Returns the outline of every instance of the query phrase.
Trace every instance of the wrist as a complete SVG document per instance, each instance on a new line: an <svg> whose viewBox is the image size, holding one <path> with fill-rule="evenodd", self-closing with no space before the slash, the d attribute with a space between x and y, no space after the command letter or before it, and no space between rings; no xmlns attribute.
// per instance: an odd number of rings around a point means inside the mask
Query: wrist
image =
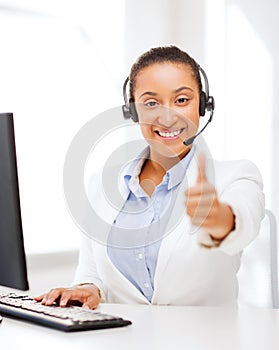
<svg viewBox="0 0 279 350"><path fill-rule="evenodd" d="M214 232L210 232L210 235L213 240L222 242L221 241L224 239L235 229L235 216L230 206L222 203L219 212L219 219L215 229Z"/></svg>

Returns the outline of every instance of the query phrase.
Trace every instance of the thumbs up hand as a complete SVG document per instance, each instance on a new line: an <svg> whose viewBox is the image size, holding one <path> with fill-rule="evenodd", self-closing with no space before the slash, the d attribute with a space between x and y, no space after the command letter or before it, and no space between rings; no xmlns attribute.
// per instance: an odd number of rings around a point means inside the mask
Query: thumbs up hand
<svg viewBox="0 0 279 350"><path fill-rule="evenodd" d="M199 168L196 184L188 189L186 192L186 211L190 218L193 225L201 227L210 234L213 239L222 240L234 229L235 221L234 215L230 206L219 201L215 187L208 182L206 174L206 161L204 155L201 155L198 160Z"/></svg>

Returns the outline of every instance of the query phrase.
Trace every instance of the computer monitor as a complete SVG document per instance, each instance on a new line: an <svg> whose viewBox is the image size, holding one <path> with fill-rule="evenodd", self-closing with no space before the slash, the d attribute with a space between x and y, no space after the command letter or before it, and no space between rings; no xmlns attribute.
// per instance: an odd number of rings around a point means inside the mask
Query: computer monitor
<svg viewBox="0 0 279 350"><path fill-rule="evenodd" d="M18 180L14 130L13 113L0 113L0 285L16 289L25 290L29 289L27 274L26 262L23 237L20 204Z"/></svg>

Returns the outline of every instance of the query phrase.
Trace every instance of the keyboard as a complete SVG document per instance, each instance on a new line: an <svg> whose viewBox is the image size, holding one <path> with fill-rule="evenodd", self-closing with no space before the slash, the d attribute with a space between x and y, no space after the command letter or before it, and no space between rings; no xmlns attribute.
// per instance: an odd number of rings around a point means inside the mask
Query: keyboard
<svg viewBox="0 0 279 350"><path fill-rule="evenodd" d="M39 302L35 301L30 295L22 295L12 292L6 293L0 291L0 311L2 315L6 315L32 322L40 325L49 327L68 332L73 331L93 330L106 328L121 327L126 326L131 324L131 321L115 316L110 315L94 310L90 310L75 306L61 307L56 305L48 306L43 305Z"/></svg>

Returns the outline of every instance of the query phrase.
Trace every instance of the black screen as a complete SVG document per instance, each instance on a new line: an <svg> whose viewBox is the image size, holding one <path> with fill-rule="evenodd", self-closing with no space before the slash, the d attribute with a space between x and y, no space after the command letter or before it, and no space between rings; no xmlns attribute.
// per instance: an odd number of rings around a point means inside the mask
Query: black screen
<svg viewBox="0 0 279 350"><path fill-rule="evenodd" d="M13 113L0 113L0 285L22 290L28 290L28 285L22 227L19 194L15 143L14 134Z"/></svg>

